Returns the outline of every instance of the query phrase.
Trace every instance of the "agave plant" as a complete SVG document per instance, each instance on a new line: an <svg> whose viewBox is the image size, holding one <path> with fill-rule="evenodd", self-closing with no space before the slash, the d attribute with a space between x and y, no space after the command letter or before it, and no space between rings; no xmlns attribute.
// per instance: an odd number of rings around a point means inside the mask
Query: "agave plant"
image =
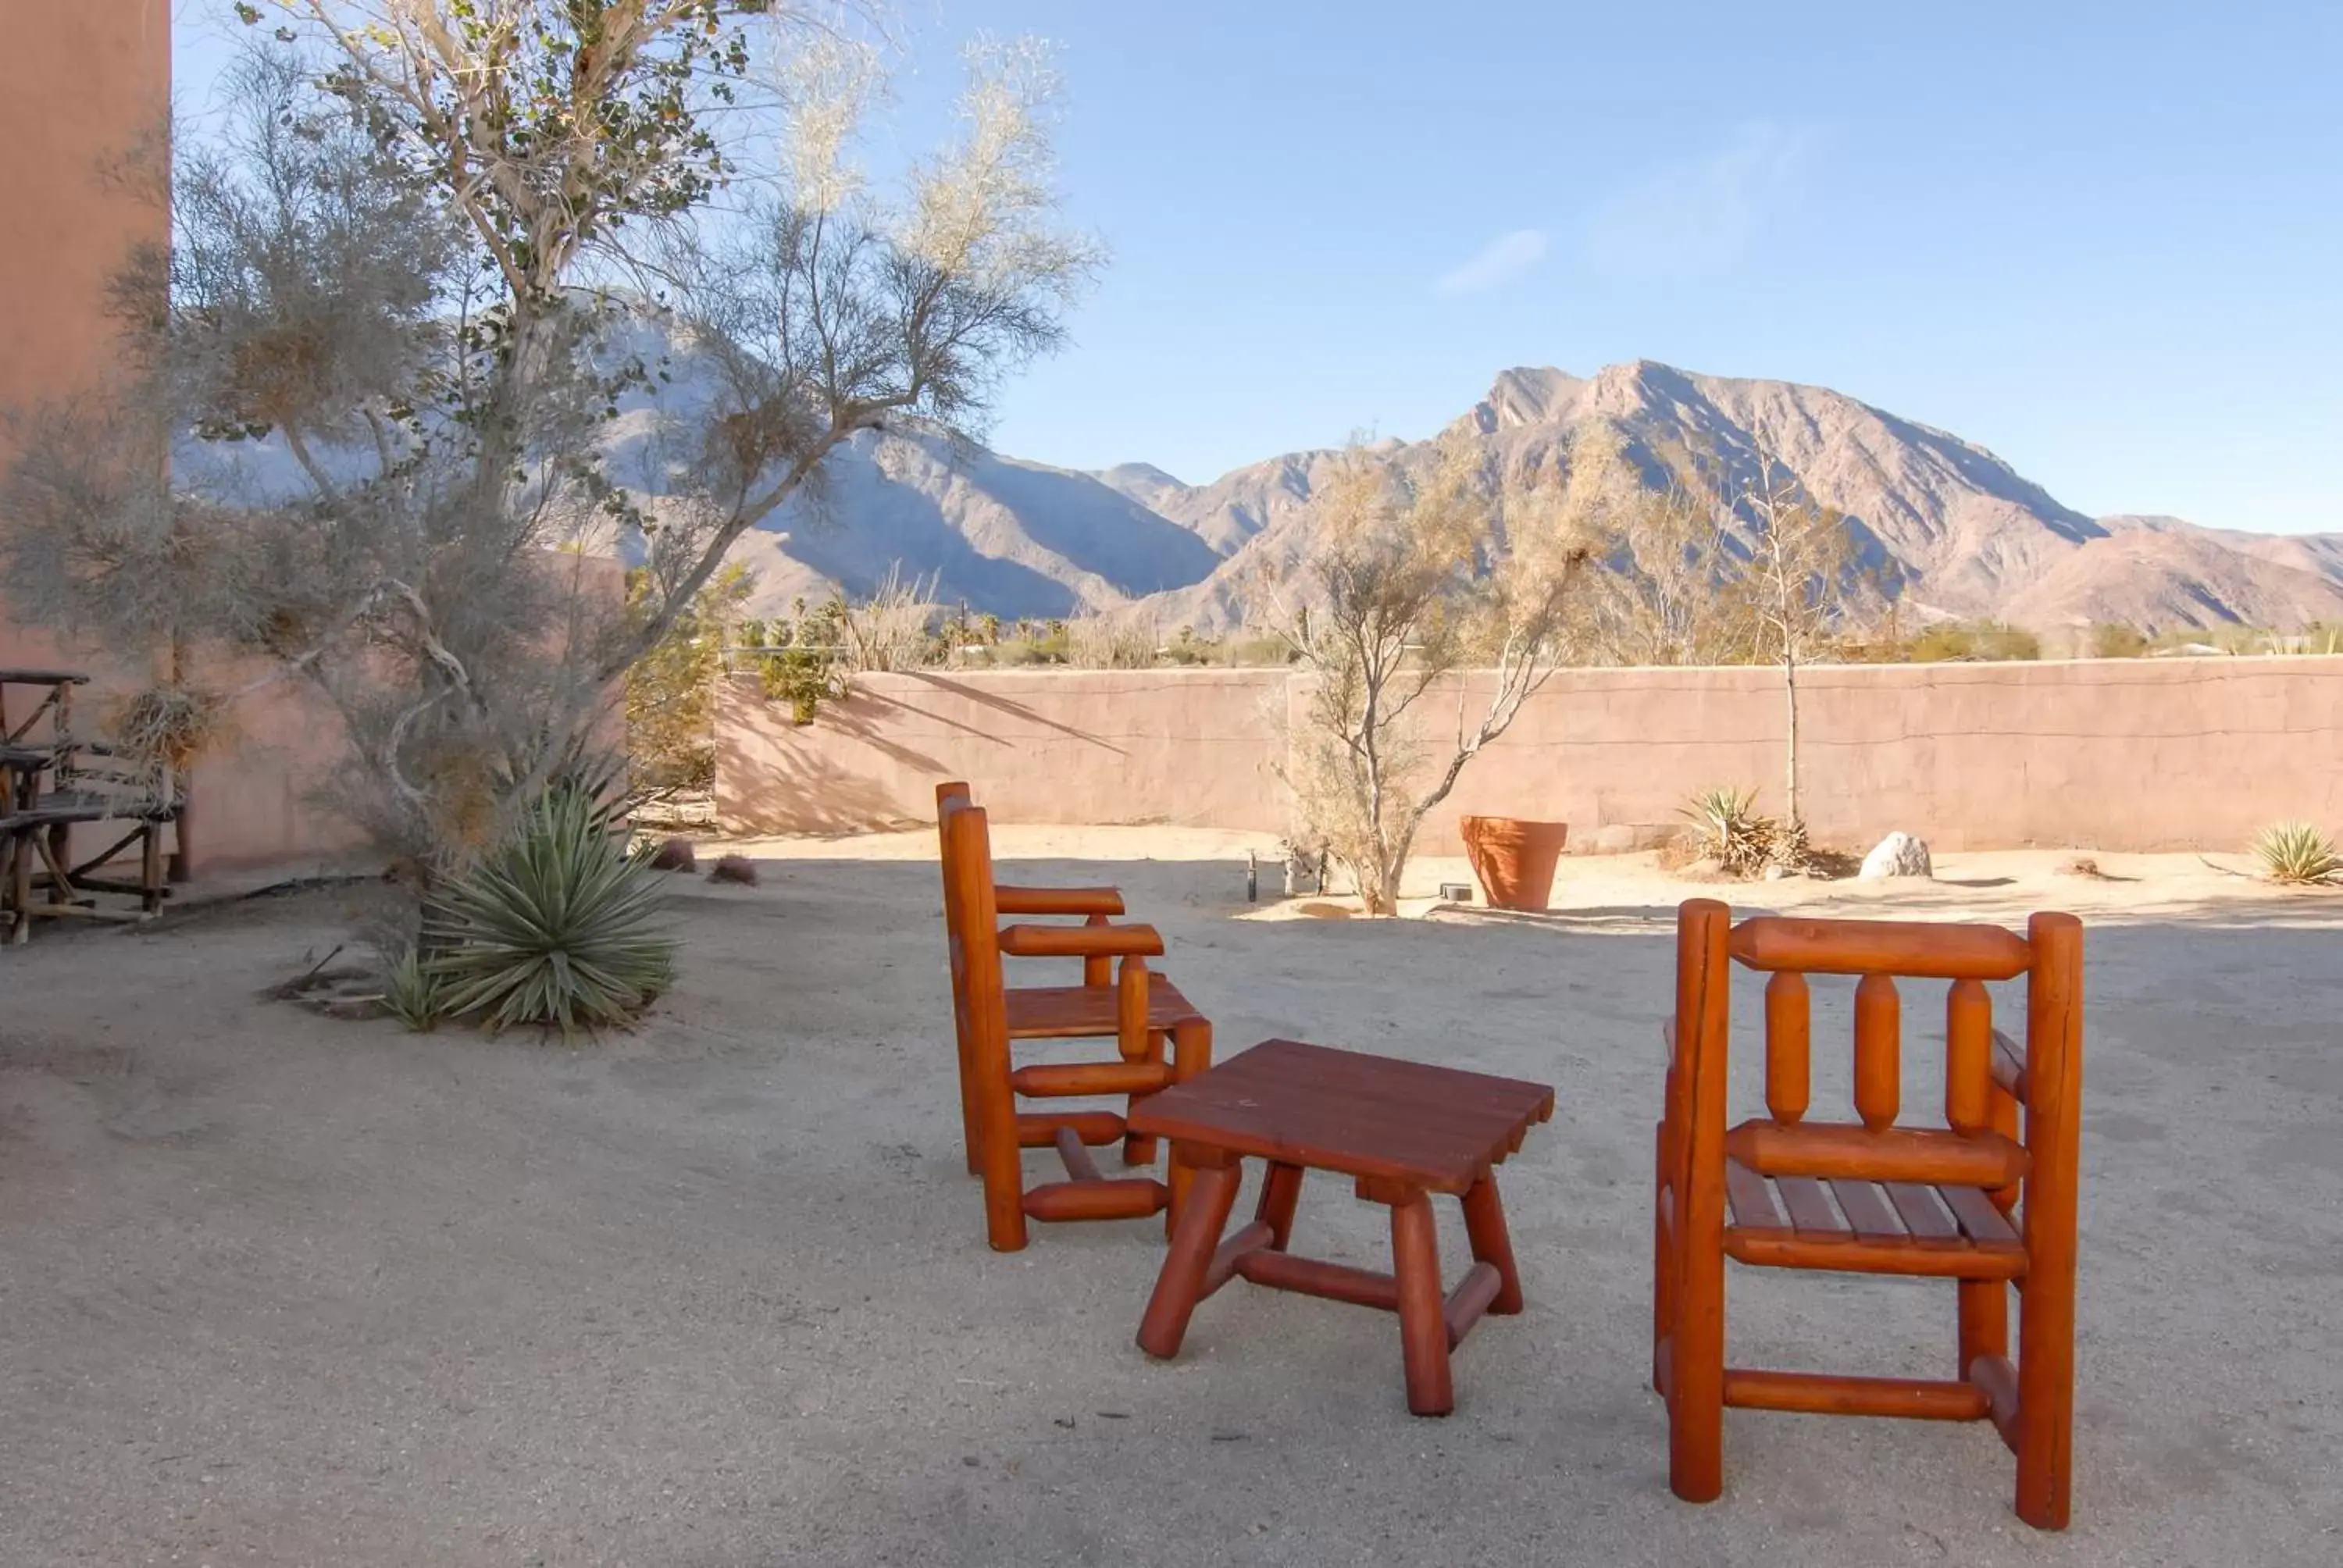
<svg viewBox="0 0 2343 1568"><path fill-rule="evenodd" d="M2343 879L2343 854L2339 854L2333 839L2305 820L2281 822L2261 830L2251 846L2269 880L2288 885L2330 884Z"/></svg>
<svg viewBox="0 0 2343 1568"><path fill-rule="evenodd" d="M391 960L384 977L383 1005L412 1032L427 1032L434 1029L446 1014L444 1000L445 985L435 966L425 963L417 950L408 947Z"/></svg>
<svg viewBox="0 0 2343 1568"><path fill-rule="evenodd" d="M628 1022L671 983L676 943L662 913L663 891L642 855L628 853L606 809L586 789L557 787L541 797L509 841L436 892L426 910L424 930L429 966L443 986L437 1000L447 1016L478 1018L492 1032L517 1024L551 1025L572 1036L579 1028Z"/></svg>
<svg viewBox="0 0 2343 1568"><path fill-rule="evenodd" d="M1704 856L1717 860L1724 870L1735 876L1754 876L1763 869L1774 852L1779 828L1775 820L1755 811L1756 791L1714 788L1698 792L1679 813L1694 826Z"/></svg>

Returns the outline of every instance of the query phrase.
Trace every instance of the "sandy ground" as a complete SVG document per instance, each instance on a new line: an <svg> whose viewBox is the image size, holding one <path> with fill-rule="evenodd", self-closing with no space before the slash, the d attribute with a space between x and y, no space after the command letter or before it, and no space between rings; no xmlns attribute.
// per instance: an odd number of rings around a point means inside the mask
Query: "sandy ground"
<svg viewBox="0 0 2343 1568"><path fill-rule="evenodd" d="M1242 838L1164 831L1004 831L1018 879L1113 879L1172 942L1171 970L1215 1017L1224 1051L1278 1032L1553 1081L1562 1109L1503 1171L1530 1309L1485 1322L1457 1357L1457 1413L1428 1422L1404 1413L1394 1323L1383 1314L1235 1286L1201 1309L1180 1362L1151 1363L1130 1342L1161 1251L1150 1223L1043 1228L1024 1254L990 1254L960 1152L930 837L760 845L758 890L676 880L688 940L681 985L639 1033L577 1048L325 1020L255 995L338 940L347 895L327 892L227 905L136 934L52 935L0 957L0 1563L540 1564L1423 1563L2333 1563L2343 1560L2343 896L2281 898L2183 859L2101 858L2114 882L2054 877L2054 855L1946 857L1931 888L1776 884L1727 890L1739 904L2004 916L2060 903L2091 920L2075 1528L2040 1537L2010 1514L2011 1462L1988 1428L1729 1413L1725 1499L1694 1509L1666 1493L1663 1413L1645 1386L1656 1022L1670 997L1667 908L1688 890L1636 859L1569 861L1549 918L1269 919L1241 903ZM1944 1375L1954 1347L1947 1285L1735 1272L1730 1288L1736 1362ZM1304 1192L1299 1244L1334 1259L1380 1261L1383 1216L1329 1181ZM1915 1040L1905 1070L1910 1104L1932 1101L1933 1045ZM1816 1107L1845 1102L1845 1055L1817 1049ZM1817 1040L1844 1039L1845 997L1818 998Z"/></svg>

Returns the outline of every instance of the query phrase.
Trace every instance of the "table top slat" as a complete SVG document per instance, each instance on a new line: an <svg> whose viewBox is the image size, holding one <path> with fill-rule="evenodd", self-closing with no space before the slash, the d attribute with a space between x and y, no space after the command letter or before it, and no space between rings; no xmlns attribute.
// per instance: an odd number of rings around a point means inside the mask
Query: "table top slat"
<svg viewBox="0 0 2343 1568"><path fill-rule="evenodd" d="M1518 1146L1528 1127L1552 1116L1555 1093L1550 1086L1463 1070L1273 1039L1252 1047L1198 1077L1141 1101L1131 1111L1130 1131L1360 1177L1389 1179L1458 1195Z"/></svg>

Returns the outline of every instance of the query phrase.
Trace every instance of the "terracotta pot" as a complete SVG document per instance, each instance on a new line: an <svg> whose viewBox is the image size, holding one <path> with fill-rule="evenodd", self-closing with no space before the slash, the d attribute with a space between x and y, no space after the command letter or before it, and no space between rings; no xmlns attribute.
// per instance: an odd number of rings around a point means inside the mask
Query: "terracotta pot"
<svg viewBox="0 0 2343 1568"><path fill-rule="evenodd" d="M1556 863L1567 839L1566 822L1529 821L1500 817L1465 816L1460 819L1460 830L1473 870L1490 908L1541 912L1548 907Z"/></svg>

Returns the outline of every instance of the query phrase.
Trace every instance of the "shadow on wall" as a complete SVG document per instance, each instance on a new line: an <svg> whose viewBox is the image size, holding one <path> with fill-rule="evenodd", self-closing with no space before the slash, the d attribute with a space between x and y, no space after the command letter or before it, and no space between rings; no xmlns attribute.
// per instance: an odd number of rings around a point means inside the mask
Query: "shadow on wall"
<svg viewBox="0 0 2343 1568"><path fill-rule="evenodd" d="M725 780L723 829L730 833L838 835L914 828L932 819L906 813L901 797L870 766L850 766L839 759L841 741L855 756L882 759L890 769L941 780L944 764L893 739L886 732L886 716L895 704L863 694L823 705L814 725L796 726L786 705L766 701L751 684L737 683L719 697L725 718L717 728L716 762L719 778Z"/></svg>

